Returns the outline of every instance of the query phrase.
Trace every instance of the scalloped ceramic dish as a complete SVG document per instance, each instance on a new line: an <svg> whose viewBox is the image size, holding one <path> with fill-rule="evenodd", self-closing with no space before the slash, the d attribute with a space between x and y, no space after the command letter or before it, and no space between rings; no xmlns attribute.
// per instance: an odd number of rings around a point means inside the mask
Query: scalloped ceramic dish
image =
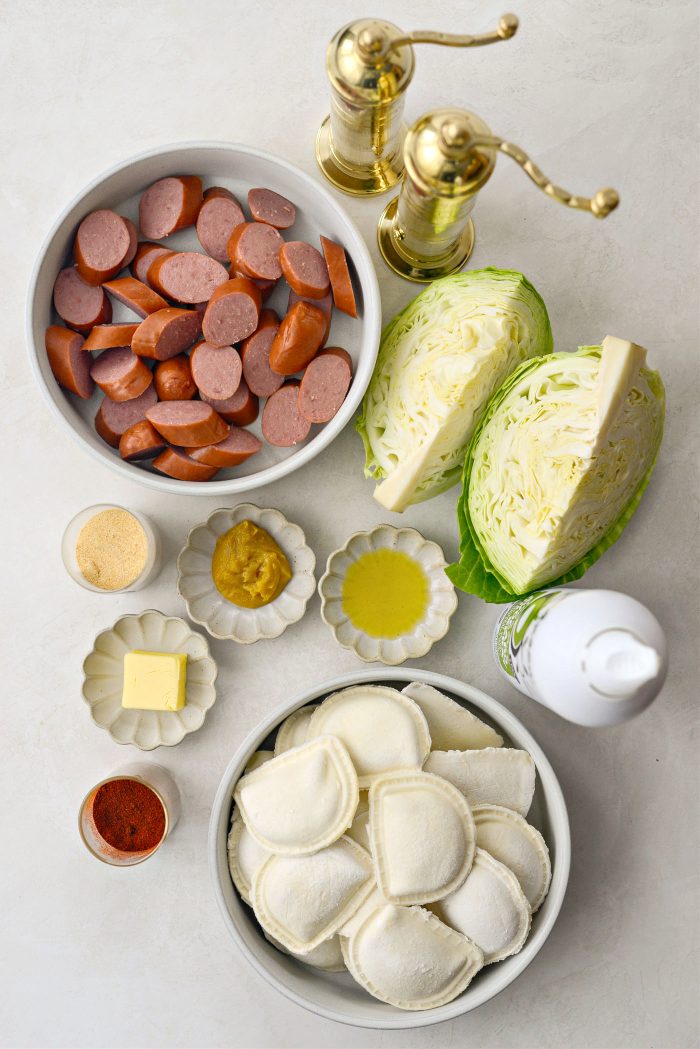
<svg viewBox="0 0 700 1049"><path fill-rule="evenodd" d="M98 634L92 650L83 663L84 677L82 695L89 707L94 722L120 744L132 744L142 750L152 750L159 746L175 746L188 734L200 728L216 698L215 684L218 668L210 655L208 641L180 618L169 617L156 610L148 610L138 614L122 616L113 627ZM181 710L165 712L122 708L123 655L134 649L159 652L183 652L187 654L186 691L185 705Z"/></svg>
<svg viewBox="0 0 700 1049"><path fill-rule="evenodd" d="M359 670L321 683L283 701L241 742L223 775L213 804L209 829L208 854L216 900L229 933L248 963L273 987L295 1003L327 1019L367 1028L396 1030L423 1027L458 1017L493 999L525 970L545 943L555 923L565 895L571 859L570 829L565 801L555 773L541 747L522 724L508 709L470 684L416 668L373 668ZM239 897L229 871L227 842L231 821L233 791L254 751L271 749L277 729L288 715L302 707L322 700L328 695L354 685L372 683L402 688L411 680L433 685L497 730L510 746L528 751L534 759L537 771L535 793L527 819L541 832L549 848L552 861L552 878L549 892L532 921L532 931L522 950L499 964L485 967L462 994L445 1005L423 1011L407 1012L371 997L346 973L313 969L282 953L268 943L250 908ZM518 994L503 1003L504 1010L517 1008ZM434 1038L430 1044L444 1044ZM341 1035L334 1042L343 1044Z"/></svg>
<svg viewBox="0 0 700 1049"><path fill-rule="evenodd" d="M458 605L454 586L445 573L446 561L442 550L436 543L427 540L415 529L380 525L369 531L354 533L343 547L331 554L318 587L322 602L321 615L332 631L336 641L343 647L352 650L365 662L377 661L389 665L398 665L406 660L422 657L448 632L450 618ZM428 581L429 593L427 608L424 616L410 632L394 638L375 637L357 628L347 616L342 599L344 581L350 565L359 560L361 555L381 549L389 549L407 554L422 568Z"/></svg>
<svg viewBox="0 0 700 1049"><path fill-rule="evenodd" d="M276 509L261 509L253 504L243 503L235 507L218 509L211 514L205 523L198 525L190 531L185 545L178 557L178 591L186 603L188 617L202 625L213 637L245 644L277 637L290 625L300 620L315 589L315 555L306 542L304 532ZM268 604L256 609L241 608L224 598L215 586L211 569L212 559L217 539L242 520L249 520L268 532L285 553L292 569L292 578L277 598Z"/></svg>

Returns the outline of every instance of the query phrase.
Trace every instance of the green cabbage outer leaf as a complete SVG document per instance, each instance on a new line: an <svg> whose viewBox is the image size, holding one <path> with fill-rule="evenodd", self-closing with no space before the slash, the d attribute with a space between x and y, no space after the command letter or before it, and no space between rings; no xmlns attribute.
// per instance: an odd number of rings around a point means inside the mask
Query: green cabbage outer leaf
<svg viewBox="0 0 700 1049"><path fill-rule="evenodd" d="M665 393L659 374L642 366L606 433L597 432L596 386L601 360L601 347L595 346L525 362L510 377L492 399L470 445L464 467L462 496L459 502L460 563L449 566L446 573L459 588L491 602L505 602L546 585L559 585L578 579L618 539L636 509L651 476L663 433Z"/></svg>
<svg viewBox="0 0 700 1049"><path fill-rule="evenodd" d="M470 437L491 395L520 362L535 355L552 352L552 335L547 311L539 294L521 273L489 268L455 274L433 282L394 317L382 334L377 362L356 426L364 442L366 455L365 476L385 481L375 491L375 498L389 509L401 511L409 505L433 497L459 481Z"/></svg>

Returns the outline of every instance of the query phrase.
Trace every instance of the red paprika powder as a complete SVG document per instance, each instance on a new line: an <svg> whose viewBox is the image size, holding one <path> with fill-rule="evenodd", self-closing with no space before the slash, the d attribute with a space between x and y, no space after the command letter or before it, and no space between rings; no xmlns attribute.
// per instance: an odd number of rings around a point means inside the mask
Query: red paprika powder
<svg viewBox="0 0 700 1049"><path fill-rule="evenodd" d="M92 804L92 816L97 833L114 849L130 853L152 851L161 841L165 831L166 819L163 805L156 793L149 787L135 780L124 778L109 781L98 788Z"/></svg>

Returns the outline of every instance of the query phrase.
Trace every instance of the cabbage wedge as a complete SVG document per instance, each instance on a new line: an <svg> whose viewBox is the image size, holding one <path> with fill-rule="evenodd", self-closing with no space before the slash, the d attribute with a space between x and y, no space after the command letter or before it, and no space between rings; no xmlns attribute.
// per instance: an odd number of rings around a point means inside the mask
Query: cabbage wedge
<svg viewBox="0 0 700 1049"><path fill-rule="evenodd" d="M455 585L490 602L506 602L537 589L578 579L618 539L637 507L652 473L663 432L665 393L659 374L645 367L645 349L621 339L606 336L601 346L580 347L577 353L558 353L523 363L493 397L472 440L464 465L463 492L457 508L461 539L459 562L446 570Z"/></svg>
<svg viewBox="0 0 700 1049"><path fill-rule="evenodd" d="M463 272L435 281L409 303L384 329L376 365L356 425L364 443L366 455L365 475L379 481L373 496L387 509L400 512L412 504L434 497L459 481L469 440L492 394L523 360L552 351L552 335L547 311L539 294L521 273L490 268Z"/></svg>

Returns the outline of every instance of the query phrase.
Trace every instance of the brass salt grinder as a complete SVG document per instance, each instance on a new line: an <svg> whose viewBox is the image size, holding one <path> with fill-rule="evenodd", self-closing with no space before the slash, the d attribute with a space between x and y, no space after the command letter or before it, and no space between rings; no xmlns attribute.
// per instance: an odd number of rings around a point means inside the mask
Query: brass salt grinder
<svg viewBox="0 0 700 1049"><path fill-rule="evenodd" d="M385 208L377 226L379 248L387 264L401 276L418 282L428 282L460 269L470 256L474 243L474 227L470 216L477 194L493 173L497 152L502 152L516 161L535 184L549 197L573 209L588 211L598 218L605 218L619 203L618 193L612 188L600 189L590 198L573 195L550 181L521 148L493 134L477 115L462 109L446 108L436 110L421 117L408 132L404 146L405 173L400 192Z"/></svg>
<svg viewBox="0 0 700 1049"><path fill-rule="evenodd" d="M375 19L362 19L348 24L333 37L327 49L326 66L331 86L331 112L319 129L316 144L316 157L325 175L336 187L349 194L366 195L381 193L398 183L404 169L403 146L406 128L402 121L406 90L413 76L415 62L412 44L427 43L461 48L483 46L511 38L517 32L518 20L512 13L500 17L497 30L479 35L455 35L429 31L404 32L392 23Z"/></svg>

